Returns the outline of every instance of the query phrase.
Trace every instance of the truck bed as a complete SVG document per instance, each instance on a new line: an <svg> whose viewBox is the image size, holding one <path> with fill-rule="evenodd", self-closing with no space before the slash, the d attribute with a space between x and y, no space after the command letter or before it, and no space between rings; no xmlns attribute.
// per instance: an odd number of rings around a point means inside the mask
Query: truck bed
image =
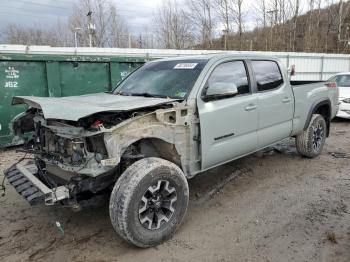
<svg viewBox="0 0 350 262"><path fill-rule="evenodd" d="M290 81L294 95L295 103L294 115L293 124L293 130L292 134L296 135L303 131L306 122L310 111L310 106L312 107L321 101L330 101L332 110L331 114L331 118L335 116L337 109L337 92L335 88L330 88L325 84L328 82L322 81Z"/></svg>

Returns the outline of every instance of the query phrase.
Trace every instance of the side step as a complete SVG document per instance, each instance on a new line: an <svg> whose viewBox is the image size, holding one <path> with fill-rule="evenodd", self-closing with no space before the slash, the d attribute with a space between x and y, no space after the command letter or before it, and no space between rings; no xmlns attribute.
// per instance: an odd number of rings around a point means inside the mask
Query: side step
<svg viewBox="0 0 350 262"><path fill-rule="evenodd" d="M22 174L20 170L18 170L16 165L5 171L4 170L4 174L10 184L15 188L17 192L23 196L31 205L43 204L45 202L45 198L44 193L39 190L39 188L34 185L27 177ZM37 173L37 168L34 162L35 161L28 161L26 164L26 168L32 172L33 174Z"/></svg>

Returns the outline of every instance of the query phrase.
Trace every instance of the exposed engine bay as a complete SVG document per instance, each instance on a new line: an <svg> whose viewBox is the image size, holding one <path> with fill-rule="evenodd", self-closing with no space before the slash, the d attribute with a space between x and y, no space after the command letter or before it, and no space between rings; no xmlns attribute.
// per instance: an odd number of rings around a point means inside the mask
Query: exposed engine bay
<svg viewBox="0 0 350 262"><path fill-rule="evenodd" d="M99 113L83 118L78 121L58 120L46 120L40 109L31 108L22 116L13 122L15 133L18 135L29 132L33 133L32 137L26 140L23 151L34 155L48 166L47 170L57 174L57 168L53 169L50 165L55 165L68 172L72 172L89 175L93 174L97 175L108 172L111 168L103 164L103 160L109 157L106 148L104 140L104 132L124 121L130 119L147 114L155 110L157 108L148 108L141 111L112 113L114 112ZM69 178L61 174L61 178L66 179Z"/></svg>

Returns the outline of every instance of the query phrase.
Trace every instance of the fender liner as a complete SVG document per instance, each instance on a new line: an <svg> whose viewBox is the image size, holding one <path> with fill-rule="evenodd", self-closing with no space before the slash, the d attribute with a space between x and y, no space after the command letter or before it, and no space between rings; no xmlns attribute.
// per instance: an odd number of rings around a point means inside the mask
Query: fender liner
<svg viewBox="0 0 350 262"><path fill-rule="evenodd" d="M310 110L309 110L307 118L304 126L304 130L306 130L307 129L309 125L313 114L321 107L325 105L326 105L329 107L329 111L328 115L325 120L326 120L327 126L327 137L329 134L329 130L331 115L332 109L331 105L331 101L329 99L325 99L325 100L314 102L311 106Z"/></svg>

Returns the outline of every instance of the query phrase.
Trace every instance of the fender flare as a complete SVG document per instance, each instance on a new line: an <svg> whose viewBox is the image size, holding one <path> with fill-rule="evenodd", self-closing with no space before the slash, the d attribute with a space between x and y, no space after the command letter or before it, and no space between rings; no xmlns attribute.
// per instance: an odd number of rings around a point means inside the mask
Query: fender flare
<svg viewBox="0 0 350 262"><path fill-rule="evenodd" d="M329 125L331 117L331 110L332 112L331 102L329 99L325 99L325 100L314 102L311 106L309 110L307 118L305 123L303 131L307 129L309 125L313 114L322 106L327 105L329 108L329 114L325 120L326 120L327 126L328 128L327 133L329 133ZM328 137L328 134L327 135Z"/></svg>

